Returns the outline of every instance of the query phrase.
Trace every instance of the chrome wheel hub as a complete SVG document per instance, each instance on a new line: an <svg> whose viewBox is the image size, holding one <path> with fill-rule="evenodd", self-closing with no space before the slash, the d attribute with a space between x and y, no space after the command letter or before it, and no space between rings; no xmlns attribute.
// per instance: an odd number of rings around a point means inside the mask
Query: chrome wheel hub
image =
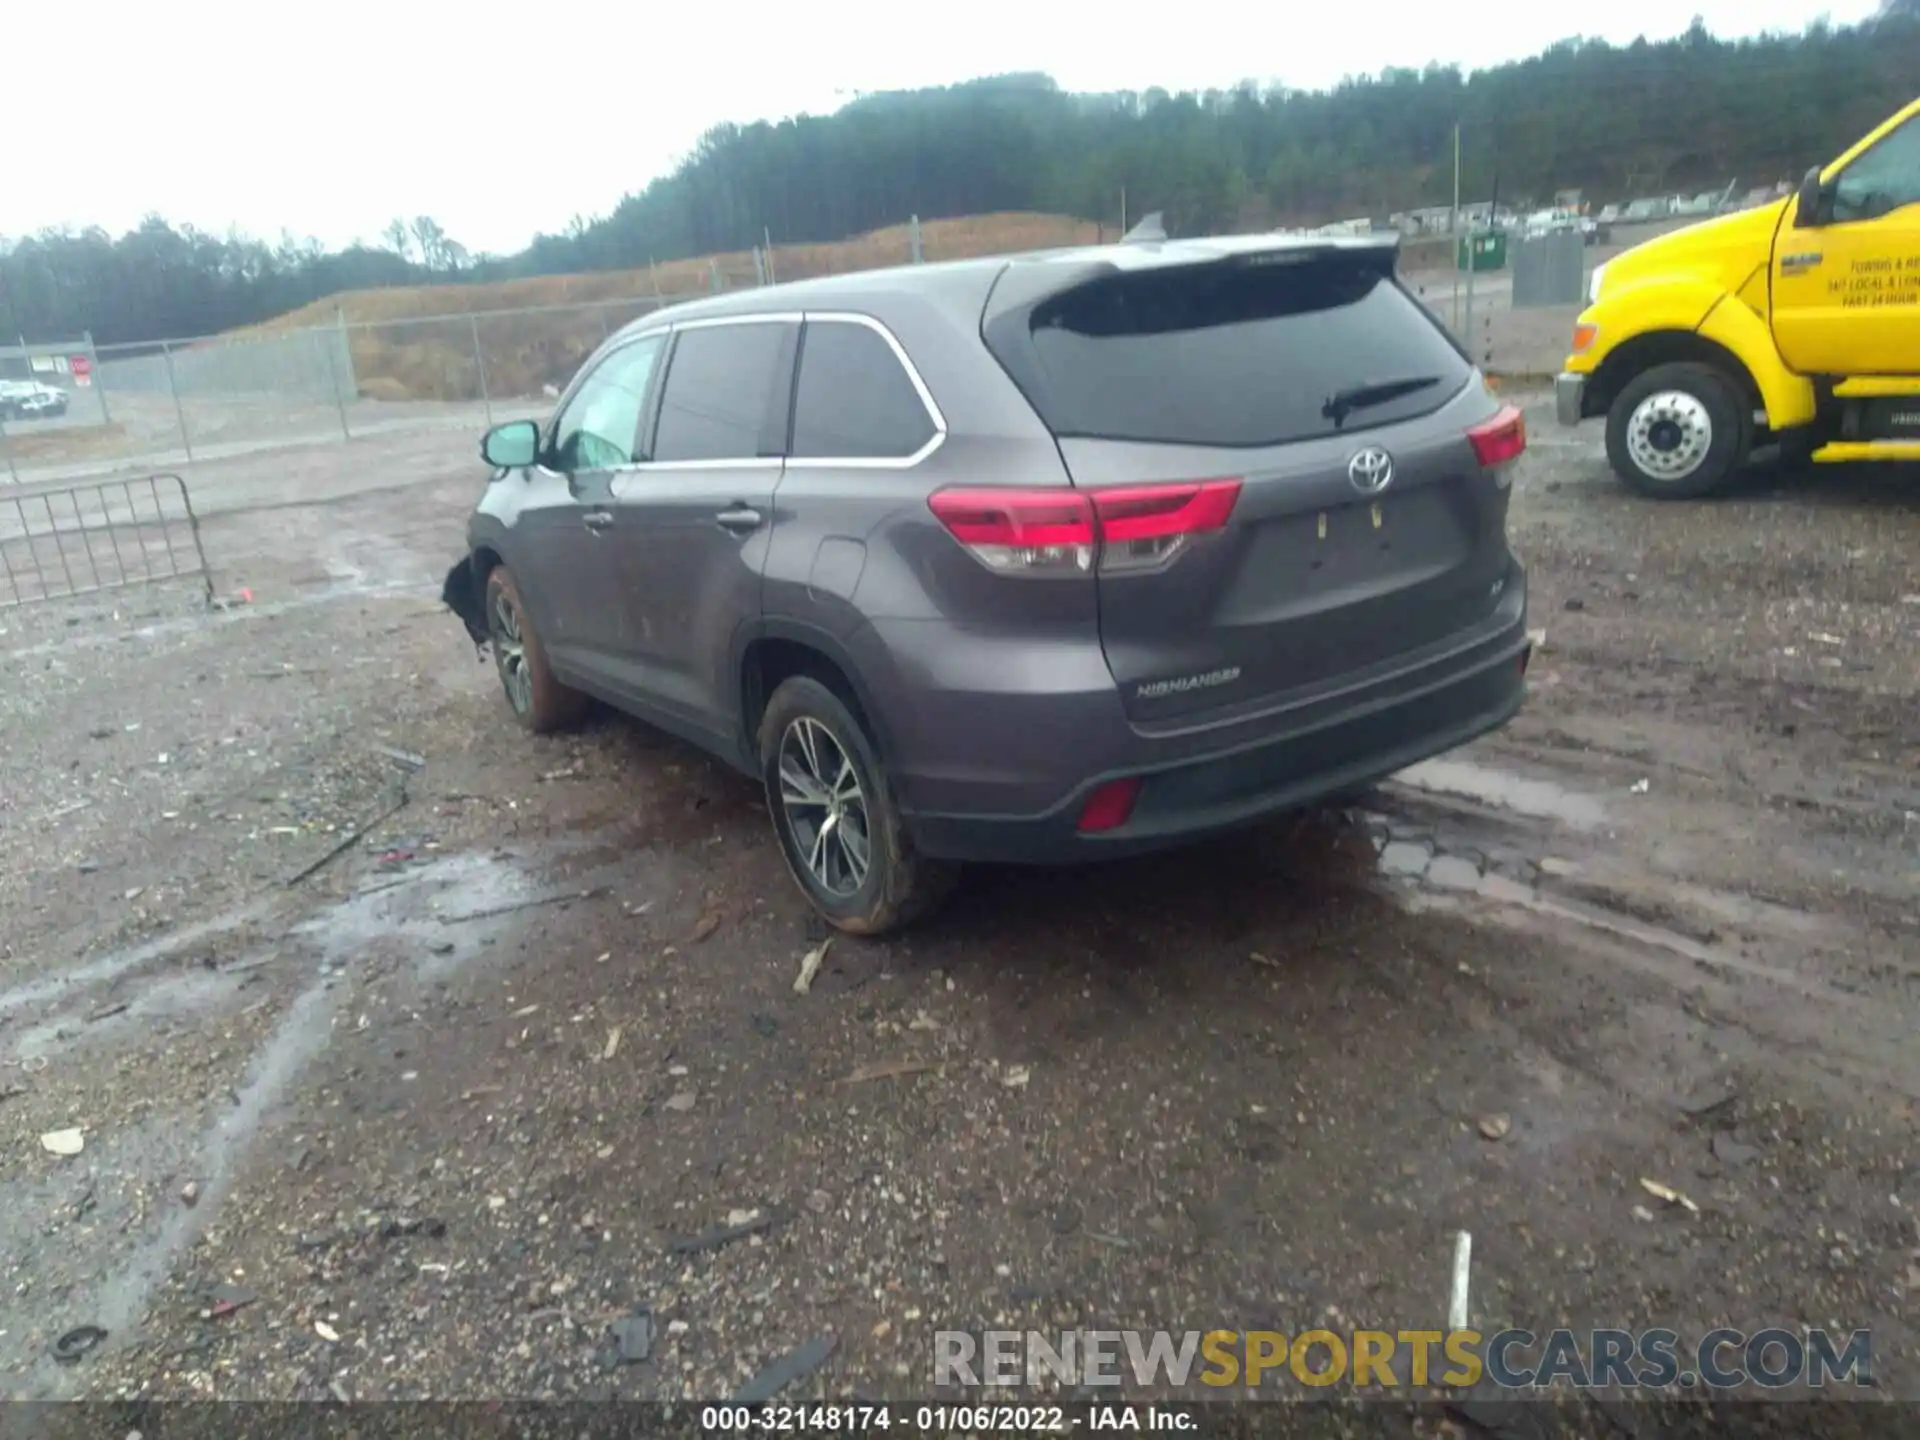
<svg viewBox="0 0 1920 1440"><path fill-rule="evenodd" d="M1626 443L1630 458L1641 472L1657 481L1680 481L1693 473L1704 463L1713 441L1712 418L1701 399L1685 391L1660 391L1646 397L1634 408L1626 428Z"/></svg>
<svg viewBox="0 0 1920 1440"><path fill-rule="evenodd" d="M869 820L866 799L850 755L823 723L803 716L791 722L781 737L777 758L781 807L795 845L815 882L833 895L848 896L856 892L865 880L871 862Z"/></svg>

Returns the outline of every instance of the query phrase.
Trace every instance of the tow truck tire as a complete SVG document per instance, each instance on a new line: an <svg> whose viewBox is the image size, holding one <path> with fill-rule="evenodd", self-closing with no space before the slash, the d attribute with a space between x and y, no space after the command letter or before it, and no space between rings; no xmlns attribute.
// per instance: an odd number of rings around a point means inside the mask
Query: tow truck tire
<svg viewBox="0 0 1920 1440"><path fill-rule="evenodd" d="M1638 494L1653 499L1698 499L1723 489L1747 458L1753 443L1753 418L1735 380L1713 364L1678 362L1655 366L1626 383L1609 407L1606 431L1607 458L1619 479Z"/></svg>

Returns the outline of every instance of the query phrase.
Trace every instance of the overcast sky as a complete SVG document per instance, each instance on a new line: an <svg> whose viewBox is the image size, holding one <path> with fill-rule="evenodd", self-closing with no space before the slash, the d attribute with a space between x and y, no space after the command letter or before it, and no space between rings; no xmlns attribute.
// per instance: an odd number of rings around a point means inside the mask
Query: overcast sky
<svg viewBox="0 0 1920 1440"><path fill-rule="evenodd" d="M472 251L508 252L579 213L595 216L674 165L710 124L830 111L857 91L945 84L996 72L1046 71L1071 90L1228 87L1244 78L1321 89L1348 74L1441 61L1476 68L1533 53L1576 31L1618 42L1679 34L1697 11L1720 36L1800 28L1821 13L1844 25L1874 12L1878 0L1613 0L1604 6L1345 0L1323 11L1276 5L1138 8L1043 0L979 0L927 10L901 0L824 0L759 8L742 0L703 5L564 0L512 5L436 0L342 0L277 6L253 0L9 0L3 94L9 143L0 185L0 234L97 223L119 233L150 212L219 232L233 225L270 240L284 230L334 246L377 237L392 216L430 214Z"/></svg>

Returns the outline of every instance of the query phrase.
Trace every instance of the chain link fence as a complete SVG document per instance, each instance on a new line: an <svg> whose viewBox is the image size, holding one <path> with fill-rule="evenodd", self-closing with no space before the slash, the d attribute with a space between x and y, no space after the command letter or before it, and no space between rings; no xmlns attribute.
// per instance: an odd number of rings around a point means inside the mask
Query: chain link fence
<svg viewBox="0 0 1920 1440"><path fill-rule="evenodd" d="M1114 239L1115 229L1042 217L995 217L993 233L968 234L969 222L946 222L923 233L918 221L837 245L762 246L746 252L651 267L637 276L642 293L586 298L568 303L352 321L337 311L324 323L265 325L223 335L127 345L94 345L90 339L0 347L0 382L30 383L63 394L65 408L10 409L0 389L0 482L73 478L125 465L163 466L437 426L477 430L502 419L541 416L587 355L618 329L654 309L716 292L880 266ZM1460 277L1443 250L1430 256L1415 246L1402 255L1408 282L1488 367L1532 371L1551 364L1572 322L1566 305L1513 315L1513 274L1476 277L1478 293L1462 311ZM574 276L541 282L548 294L620 284L613 276ZM454 286L404 293L404 304L461 295ZM1029 219L1048 229L1008 229L1008 221Z"/></svg>

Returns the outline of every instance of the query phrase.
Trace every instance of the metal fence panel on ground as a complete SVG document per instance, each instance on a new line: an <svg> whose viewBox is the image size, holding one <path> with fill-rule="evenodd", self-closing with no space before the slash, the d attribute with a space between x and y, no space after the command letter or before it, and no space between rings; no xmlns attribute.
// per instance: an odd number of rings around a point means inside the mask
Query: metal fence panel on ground
<svg viewBox="0 0 1920 1440"><path fill-rule="evenodd" d="M156 475L75 485L38 485L0 493L0 598L0 610L57 598L112 591L170 579L198 578L212 599L212 580L185 481L175 474Z"/></svg>

